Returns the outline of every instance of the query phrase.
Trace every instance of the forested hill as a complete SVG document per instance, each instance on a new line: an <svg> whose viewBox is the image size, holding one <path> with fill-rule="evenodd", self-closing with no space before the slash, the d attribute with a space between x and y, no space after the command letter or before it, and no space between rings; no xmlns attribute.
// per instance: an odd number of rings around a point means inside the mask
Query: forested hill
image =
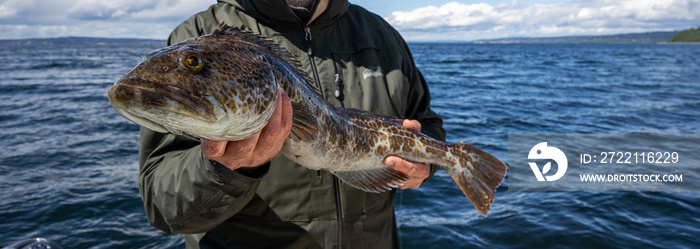
<svg viewBox="0 0 700 249"><path fill-rule="evenodd" d="M700 27L699 27L695 29L682 30L684 31L679 32L670 39L669 42L676 43L684 43L689 42L696 43L700 42Z"/></svg>

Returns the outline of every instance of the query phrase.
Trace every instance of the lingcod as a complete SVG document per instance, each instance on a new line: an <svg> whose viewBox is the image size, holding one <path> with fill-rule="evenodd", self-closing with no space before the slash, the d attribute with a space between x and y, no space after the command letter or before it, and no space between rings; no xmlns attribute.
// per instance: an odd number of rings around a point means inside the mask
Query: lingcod
<svg viewBox="0 0 700 249"><path fill-rule="evenodd" d="M330 171L348 185L369 192L383 192L399 186L410 177L383 164L387 156L394 155L410 161L438 165L450 175L477 210L486 217L494 198L496 189L504 178L506 166L492 155L466 143L448 144L402 127L401 119L360 110L335 107L324 101L311 77L303 70L300 61L286 49L265 36L221 23L213 33L183 41L147 54L142 62L120 78L108 91L109 102L117 111L131 121L158 132L190 135L195 137L215 140L238 141L259 132L267 123L276 105L279 85L291 99L293 112L291 133L283 145L281 154L309 169Z"/></svg>

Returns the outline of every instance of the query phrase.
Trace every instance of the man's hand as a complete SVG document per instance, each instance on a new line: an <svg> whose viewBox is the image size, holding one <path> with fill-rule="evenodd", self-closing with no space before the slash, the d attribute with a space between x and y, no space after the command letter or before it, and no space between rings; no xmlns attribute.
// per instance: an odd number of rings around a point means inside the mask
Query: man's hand
<svg viewBox="0 0 700 249"><path fill-rule="evenodd" d="M399 157L393 156L389 156L384 159L384 163L388 166L409 176L409 180L405 182L399 189L418 188L422 184L424 180L430 176L430 165L423 163L416 163L405 160ZM421 132L421 124L416 120L411 120L405 119L402 124L404 128L416 131Z"/></svg>
<svg viewBox="0 0 700 249"><path fill-rule="evenodd" d="M237 141L221 141L201 139L201 148L204 155L208 158L218 162L232 170L247 167L258 167L279 155L284 142L291 130L292 120L292 111L291 102L285 91L278 86L279 92L275 109L270 119L265 127L259 132L245 139Z"/></svg>

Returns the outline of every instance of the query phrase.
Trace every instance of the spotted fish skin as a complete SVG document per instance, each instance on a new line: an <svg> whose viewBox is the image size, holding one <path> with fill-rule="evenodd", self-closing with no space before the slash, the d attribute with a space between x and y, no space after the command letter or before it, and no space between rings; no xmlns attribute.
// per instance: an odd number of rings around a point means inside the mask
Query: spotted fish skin
<svg viewBox="0 0 700 249"><path fill-rule="evenodd" d="M265 62L262 54L257 51L257 47L247 43L230 43L228 37L222 36L208 36L210 37L193 39L149 53L140 64L123 76L110 88L108 95L110 102L118 112L131 120L155 131L180 134L185 133L211 139L228 140L238 140L248 137L262 129L274 110L277 94L276 80L269 63Z"/></svg>
<svg viewBox="0 0 700 249"><path fill-rule="evenodd" d="M293 122L290 136L285 140L281 154L309 169L330 171L350 186L369 192L382 192L397 187L407 180L408 176L387 166L383 162L387 156L394 155L410 161L437 165L444 168L479 212L486 215L495 196L495 190L504 178L506 166L493 156L468 144L447 144L402 127L402 119L353 109L341 109L330 105L323 100L310 77L301 68L301 63L287 50L261 35L227 26L221 23L212 34L187 40L150 53L141 64L118 80L108 93L111 103L117 111L129 119L155 131L189 135L216 140L239 140L260 131L267 122L276 104L278 84L291 99L293 110Z"/></svg>

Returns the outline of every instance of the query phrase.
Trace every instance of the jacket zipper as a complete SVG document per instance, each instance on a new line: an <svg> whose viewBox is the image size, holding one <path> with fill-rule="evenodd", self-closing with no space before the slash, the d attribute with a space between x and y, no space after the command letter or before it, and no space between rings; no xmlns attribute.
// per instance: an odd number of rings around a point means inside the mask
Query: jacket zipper
<svg viewBox="0 0 700 249"><path fill-rule="evenodd" d="M307 48L307 52L312 70L313 78L316 84L316 86L319 90L322 97L323 95L323 91L321 91L321 87L319 78L314 59L311 41L312 38L310 28L309 26L305 26L304 30L305 34L305 39ZM322 174L321 170L317 170L316 173L318 179L321 180L322 178Z"/></svg>
<svg viewBox="0 0 700 249"><path fill-rule="evenodd" d="M311 41L312 39L311 31L309 26L306 26L304 30L305 34L305 38L307 47L307 51L309 58L314 80L318 89L320 92L321 96L325 98L325 97L323 93L323 89L321 88L321 84L316 65L314 58Z"/></svg>
<svg viewBox="0 0 700 249"><path fill-rule="evenodd" d="M310 26L305 26L304 30L308 56L309 56L310 64L312 70L313 78L319 91L321 96L325 99L325 95L321 85L320 78L318 74L317 67L314 58L311 42L312 38ZM338 177L333 176L334 181L333 184L335 193L335 197L337 217L338 241L338 248L342 249L343 241L343 230L342 228L343 222L342 205L340 193L340 185ZM317 173L317 175L320 179L321 175L320 169Z"/></svg>

